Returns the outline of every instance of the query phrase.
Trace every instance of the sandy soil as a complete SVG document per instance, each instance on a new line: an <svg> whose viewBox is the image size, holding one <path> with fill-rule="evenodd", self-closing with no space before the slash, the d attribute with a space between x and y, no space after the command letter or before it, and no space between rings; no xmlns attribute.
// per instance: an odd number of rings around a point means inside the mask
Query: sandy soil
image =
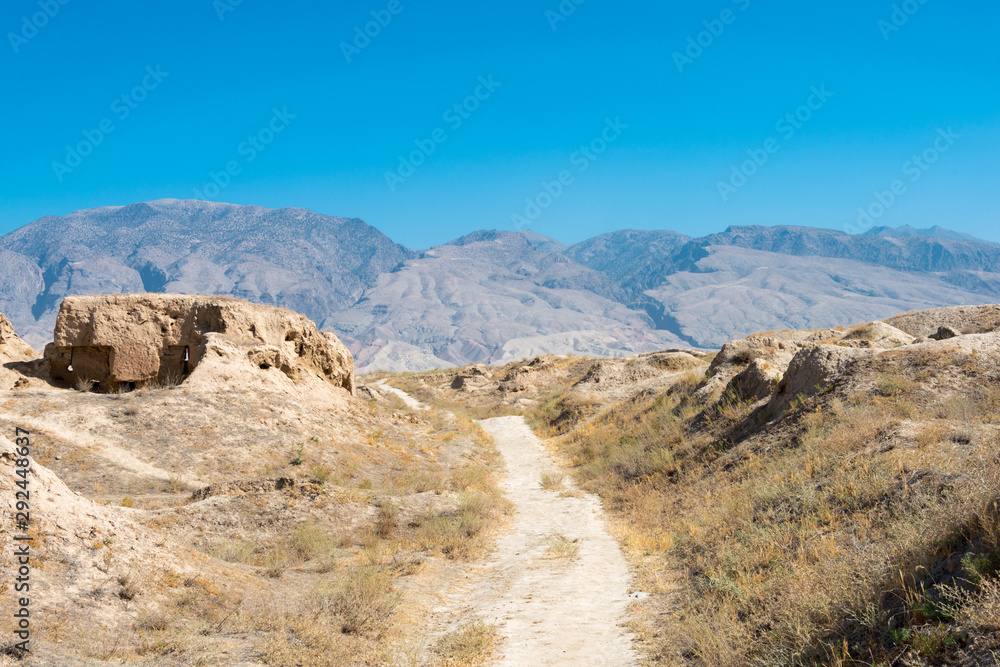
<svg viewBox="0 0 1000 667"><path fill-rule="evenodd" d="M398 389L387 384L384 379L374 384L382 390L388 391L397 396L410 408L416 410L425 410L426 406L408 394Z"/></svg>
<svg viewBox="0 0 1000 667"><path fill-rule="evenodd" d="M502 488L517 508L513 524L500 536L496 550L483 565L477 566L437 596L438 606L432 610L431 624L454 623L473 617L498 625L503 641L494 664L499 667L560 665L614 667L639 664L628 632L619 625L625 618L630 582L629 569L616 541L608 532L598 499L572 488L568 475L561 490L542 490L542 473L559 474L559 467L521 417L502 417L479 422L494 438L509 470ZM562 558L551 549L559 535L576 549L576 553Z"/></svg>

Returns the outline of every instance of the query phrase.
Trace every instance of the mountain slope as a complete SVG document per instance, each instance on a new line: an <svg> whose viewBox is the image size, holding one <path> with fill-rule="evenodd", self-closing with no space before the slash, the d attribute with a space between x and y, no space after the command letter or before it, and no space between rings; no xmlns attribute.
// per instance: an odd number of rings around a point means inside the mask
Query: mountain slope
<svg viewBox="0 0 1000 667"><path fill-rule="evenodd" d="M865 322L913 309L1000 302L1000 246L943 229L878 229L859 236L808 227L736 227L698 239L668 231L620 230L570 246L533 232L479 231L423 252L408 250L360 220L325 216L302 209L276 209L192 201L163 200L75 212L65 217L46 217L0 238L0 309L31 344L40 349L50 337L58 303L69 294L168 292L226 295L297 310L338 335L347 343L362 369L419 370L478 362L498 363L544 353L614 356L677 346L713 347L760 330L827 327L842 322Z"/></svg>
<svg viewBox="0 0 1000 667"><path fill-rule="evenodd" d="M81 211L65 217L46 217L0 238L0 252L14 252L19 267L0 268L1 277L21 277L0 295L20 330L47 340L58 304L69 294L140 292L164 292L224 294L265 304L291 308L319 322L356 302L377 277L415 254L359 220L323 216L304 209L275 209L191 201L165 200ZM32 319L27 322L25 298L34 290L29 309Z"/></svg>
<svg viewBox="0 0 1000 667"><path fill-rule="evenodd" d="M538 250L524 235L508 232L478 232L424 252L419 258L408 260L397 271L384 275L359 303L337 316L337 326L358 358L359 367L367 365L372 355L394 337L432 353L446 365L461 365L473 362L506 362L512 358L552 352L627 354L682 343L668 332L657 332L648 316L623 305L626 294L603 274L581 266L558 254Z"/></svg>
<svg viewBox="0 0 1000 667"><path fill-rule="evenodd" d="M854 236L836 231L802 227L754 227L730 227L727 231L693 240L671 232L627 230L606 234L568 248L566 255L595 270L604 270L628 295L626 303L645 311L662 327L699 347L713 347L760 330L792 328L823 328L842 321L861 322L884 318L901 311L948 305L996 303L1000 298L1000 246L964 238L948 238L942 231Z"/></svg>

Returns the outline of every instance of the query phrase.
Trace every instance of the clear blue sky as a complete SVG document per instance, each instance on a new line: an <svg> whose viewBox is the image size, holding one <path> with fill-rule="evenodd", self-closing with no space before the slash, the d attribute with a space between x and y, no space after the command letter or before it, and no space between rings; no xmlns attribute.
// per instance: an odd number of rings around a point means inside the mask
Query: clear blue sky
<svg viewBox="0 0 1000 667"><path fill-rule="evenodd" d="M428 247L480 228L515 228L514 214L532 213L534 230L570 242L619 228L670 229L697 236L737 224L802 224L844 229L898 180L901 193L877 220L877 224L948 227L1000 242L1000 20L1000 5L991 1L907 0L914 14L893 16L893 1L781 2L718 0L675 3L584 1L562 22L558 0L483 2L384 0L341 3L187 0L88 3L81 0L8 0L0 11L0 81L4 95L0 171L0 233L45 215L160 198L194 198L231 161L238 172L214 200L273 207L302 206L327 214L363 218L408 247ZM428 138L435 152L392 190L385 175ZM731 167L750 159L747 150L768 160L741 186L720 194L720 181L733 183ZM102 122L113 129L70 172L52 163L67 163L67 147L98 138ZM363 48L343 53L374 12L391 18ZM566 184L545 210L527 211L526 201L563 174ZM573 154L603 134L612 139L602 154ZM677 59L702 32L703 52L679 65ZM468 101L475 111L444 114L478 91L483 100ZM915 169L908 161L927 150L935 162ZM268 135L275 108L296 117L273 122L279 133ZM824 87L834 95L824 102L809 91ZM808 121L776 125L798 111ZM962 136L937 142L939 129ZM481 77L501 84L492 91L479 83ZM629 127L605 130L607 118Z"/></svg>

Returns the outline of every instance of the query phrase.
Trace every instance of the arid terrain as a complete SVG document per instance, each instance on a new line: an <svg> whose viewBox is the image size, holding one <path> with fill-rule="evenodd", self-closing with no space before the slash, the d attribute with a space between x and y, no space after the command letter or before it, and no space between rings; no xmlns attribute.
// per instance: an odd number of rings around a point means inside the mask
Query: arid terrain
<svg viewBox="0 0 1000 667"><path fill-rule="evenodd" d="M477 417L522 414L582 490L598 494L632 572L635 597L628 624L645 663L687 665L995 665L1000 649L1000 306L948 308L907 314L867 324L825 330L765 332L726 344L719 353L663 352L613 361L549 356L500 368L470 367L453 372L412 374L388 380L431 404Z"/></svg>
<svg viewBox="0 0 1000 667"><path fill-rule="evenodd" d="M424 621L431 598L420 591L435 591L483 557L509 511L497 484L501 463L490 437L468 420L438 411L411 410L391 393L363 387L361 399L340 385L306 375L303 357L288 356L285 369L244 363L267 346L250 346L229 334L206 345L212 353L188 378L158 379L101 393L82 377L74 387L44 377L44 362L18 341L4 319L0 356L4 369L0 408L4 521L2 571L14 572L15 455L16 428L30 432L32 654L25 656L14 648L11 615L5 614L2 664L75 665L226 665L470 664L497 642L492 628L470 614L430 635ZM16 595L5 585L0 604L12 611Z"/></svg>
<svg viewBox="0 0 1000 667"><path fill-rule="evenodd" d="M1000 653L1000 306L946 308L836 329L765 332L727 343L720 351L668 350L616 360L549 355L505 365L355 378L338 340L286 312L236 301L109 298L63 302L52 347L36 353L0 317L0 421L3 572L15 572L15 508L18 428L30 433L32 653L24 655L14 647L14 591L4 586L0 664L77 665L859 665L991 665ZM107 307L141 314L130 327L97 326ZM165 371L182 357L183 373Z"/></svg>

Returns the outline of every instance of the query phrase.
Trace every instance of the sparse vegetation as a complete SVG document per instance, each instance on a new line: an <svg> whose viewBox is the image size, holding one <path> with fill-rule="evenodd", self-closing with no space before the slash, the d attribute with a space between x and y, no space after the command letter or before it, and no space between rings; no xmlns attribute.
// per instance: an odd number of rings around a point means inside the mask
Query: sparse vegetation
<svg viewBox="0 0 1000 667"><path fill-rule="evenodd" d="M548 545L546 552L549 558L560 560L573 560L578 556L579 550L579 545L578 540L569 538L561 534L556 534L549 537L547 541Z"/></svg>
<svg viewBox="0 0 1000 667"><path fill-rule="evenodd" d="M669 616L678 631L660 634L657 659L711 665L894 664L902 652L934 660L963 644L969 631L986 632L995 609L997 565L1000 561L1000 461L995 457L1000 440L989 426L997 420L994 370L972 357L900 350L855 370L851 384L796 401L790 413L775 422L767 412L725 396L706 406L694 397L699 384L691 377L663 393L641 394L567 426L553 426L560 411L549 407L574 401L571 395L554 395L532 417L540 432L565 432L558 445L577 464L576 474L585 488L599 493L620 518L626 546L642 557L643 577L654 581L675 569L686 585L679 608ZM948 374L951 394L926 389L926 377ZM965 619L962 633L953 628L957 618Z"/></svg>
<svg viewBox="0 0 1000 667"><path fill-rule="evenodd" d="M562 473L542 473L540 480L540 485L543 490L561 490L565 488L565 475Z"/></svg>
<svg viewBox="0 0 1000 667"><path fill-rule="evenodd" d="M441 638L437 643L434 650L437 657L436 667L473 667L486 664L492 656L499 643L500 639L496 626L482 621L476 621L465 625L455 632Z"/></svg>

